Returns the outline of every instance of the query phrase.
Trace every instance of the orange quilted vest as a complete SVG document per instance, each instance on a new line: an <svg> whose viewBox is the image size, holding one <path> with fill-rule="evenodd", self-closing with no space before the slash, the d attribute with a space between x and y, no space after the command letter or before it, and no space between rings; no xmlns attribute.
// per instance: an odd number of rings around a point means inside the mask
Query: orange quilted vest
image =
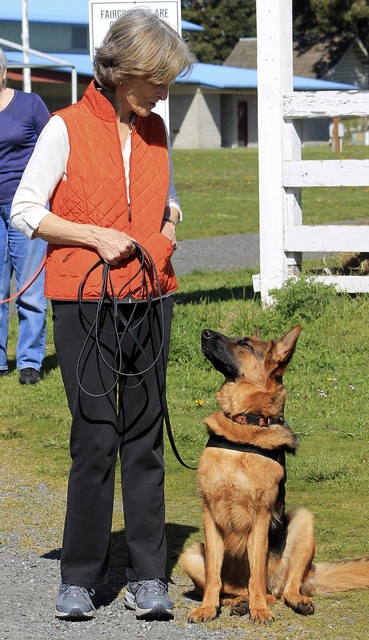
<svg viewBox="0 0 369 640"><path fill-rule="evenodd" d="M67 178L59 183L50 201L50 208L53 213L68 220L82 224L89 223L104 227L113 227L128 234L147 250L154 262L159 279L161 294L167 294L176 290L178 286L170 260L173 251L170 241L160 233L169 183L169 167L166 135L162 119L156 114L151 114L146 118L137 116L132 133L132 147L130 173L130 207L128 207L122 152L114 108L91 82L80 102L56 113L64 119L69 134L70 152L66 170ZM50 298L62 300L77 300L80 282L84 282L82 292L83 299L96 299L100 296L103 270L103 265L93 268L99 260L98 252L89 248L49 244L48 249L45 276L45 295ZM129 295L139 299L145 299L148 292L142 288L142 276L139 270L140 262L137 256L133 256L110 270L112 285L107 286L109 293L121 299ZM156 285L150 286L152 271L149 265L147 272L150 293L157 297L159 289Z"/></svg>

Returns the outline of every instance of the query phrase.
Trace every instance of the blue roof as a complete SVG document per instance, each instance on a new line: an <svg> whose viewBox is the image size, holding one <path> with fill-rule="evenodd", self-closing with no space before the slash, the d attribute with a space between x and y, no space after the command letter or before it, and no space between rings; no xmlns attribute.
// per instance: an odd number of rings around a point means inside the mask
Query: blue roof
<svg viewBox="0 0 369 640"><path fill-rule="evenodd" d="M47 55L56 58L76 67L78 74L84 75L93 76L93 67L91 59L88 54L73 54L61 52L55 53L47 52ZM6 54L8 64L8 68L12 68L12 63L16 65L22 64L23 58L21 51L10 50L4 46L2 47ZM44 58L32 54L29 57L31 67L33 65L38 66L49 67L60 70L70 70L70 68L57 67Z"/></svg>
<svg viewBox="0 0 369 640"><path fill-rule="evenodd" d="M253 69L249 69L234 67L223 65L215 65L202 63L198 63L188 77L181 78L177 78L177 82L184 84L198 84L203 87L218 89L257 89L257 71ZM293 82L294 90L308 91L325 90L354 90L359 88L354 85L344 84L309 78L302 78L294 75Z"/></svg>
<svg viewBox="0 0 369 640"><path fill-rule="evenodd" d="M182 84L194 84L214 90L231 89L257 90L257 70L220 65L197 63L193 69L190 75L183 77L179 76L175 82ZM308 91L331 90L357 90L358 86L308 78L294 76L293 81L294 90ZM76 67L78 74L93 76L92 63L89 55L85 54L51 53L49 55L62 60ZM19 65L22 61L22 52L6 50L9 68L14 63ZM30 59L31 64L42 65L49 64L48 61L32 55Z"/></svg>
<svg viewBox="0 0 369 640"><path fill-rule="evenodd" d="M53 22L77 25L88 25L89 19L89 0L63 0L60 2L41 0L29 0L28 5L28 18L29 22ZM20 21L22 16L22 4L21 0L3 0L3 5L0 9L0 20ZM200 31L205 30L201 26L182 20L182 29L189 31Z"/></svg>

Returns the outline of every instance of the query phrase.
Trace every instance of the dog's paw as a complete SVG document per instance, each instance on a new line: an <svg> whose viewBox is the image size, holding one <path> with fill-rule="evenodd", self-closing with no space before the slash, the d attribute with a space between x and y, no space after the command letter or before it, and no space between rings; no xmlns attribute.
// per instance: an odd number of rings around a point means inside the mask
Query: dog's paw
<svg viewBox="0 0 369 640"><path fill-rule="evenodd" d="M218 610L217 607L209 606L201 607L196 608L191 611L188 618L188 622L192 623L207 622L212 620L216 618L218 614Z"/></svg>
<svg viewBox="0 0 369 640"><path fill-rule="evenodd" d="M315 607L313 602L306 596L299 594L295 597L288 596L290 597L283 596L282 599L283 602L297 613L304 615L310 615L314 614Z"/></svg>
<svg viewBox="0 0 369 640"><path fill-rule="evenodd" d="M237 602L234 604L232 604L231 609L231 615L243 616L249 613L249 603L246 599L242 601Z"/></svg>
<svg viewBox="0 0 369 640"><path fill-rule="evenodd" d="M267 608L254 608L250 610L250 617L251 621L256 622L260 624L266 624L271 622L274 621L274 617L272 612Z"/></svg>
<svg viewBox="0 0 369 640"><path fill-rule="evenodd" d="M314 604L310 599L306 598L305 598L299 602L297 602L293 608L295 612L305 616L314 614L315 609Z"/></svg>

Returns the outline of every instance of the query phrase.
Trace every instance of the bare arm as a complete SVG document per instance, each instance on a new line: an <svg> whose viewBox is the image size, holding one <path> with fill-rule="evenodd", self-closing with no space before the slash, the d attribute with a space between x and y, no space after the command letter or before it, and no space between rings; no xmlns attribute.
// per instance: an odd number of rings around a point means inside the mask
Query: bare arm
<svg viewBox="0 0 369 640"><path fill-rule="evenodd" d="M85 246L95 249L103 260L113 266L119 263L122 259L126 259L136 251L133 239L125 233L112 228L104 228L89 224L80 224L65 220L50 212L41 220L39 226L33 233L33 237L39 237L48 242L54 244L60 244L74 246Z"/></svg>

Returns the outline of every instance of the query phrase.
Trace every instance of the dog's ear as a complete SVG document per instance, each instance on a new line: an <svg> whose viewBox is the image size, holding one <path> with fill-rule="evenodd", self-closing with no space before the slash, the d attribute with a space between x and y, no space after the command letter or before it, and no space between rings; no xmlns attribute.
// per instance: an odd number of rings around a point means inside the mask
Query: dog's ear
<svg viewBox="0 0 369 640"><path fill-rule="evenodd" d="M254 333L254 337L255 337L259 339L260 337L260 327L256 327Z"/></svg>
<svg viewBox="0 0 369 640"><path fill-rule="evenodd" d="M273 355L275 360L278 362L278 372L281 376L284 373L292 357L295 350L296 344L301 331L302 327L301 325L297 325L287 333L280 339L275 343Z"/></svg>

